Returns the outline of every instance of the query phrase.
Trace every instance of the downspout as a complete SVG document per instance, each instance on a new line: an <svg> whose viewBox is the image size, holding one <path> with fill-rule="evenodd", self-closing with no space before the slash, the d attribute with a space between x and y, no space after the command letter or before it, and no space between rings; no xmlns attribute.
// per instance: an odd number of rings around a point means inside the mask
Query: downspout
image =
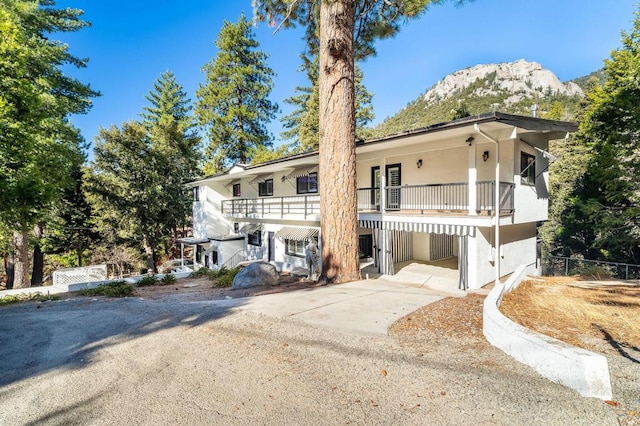
<svg viewBox="0 0 640 426"><path fill-rule="evenodd" d="M384 223L384 215L386 208L386 171L383 172L385 165L382 163L380 174L380 219L379 240L378 244L382 246L378 256L381 256L380 263L383 274L388 274L387 250L388 248L387 234Z"/></svg>
<svg viewBox="0 0 640 426"><path fill-rule="evenodd" d="M474 126L474 130L479 134L496 145L496 150L495 177L494 210L494 217L495 251L494 257L495 267L495 283L497 286L500 282L500 202L500 163L499 158L500 156L499 141L493 138L482 130L477 123Z"/></svg>

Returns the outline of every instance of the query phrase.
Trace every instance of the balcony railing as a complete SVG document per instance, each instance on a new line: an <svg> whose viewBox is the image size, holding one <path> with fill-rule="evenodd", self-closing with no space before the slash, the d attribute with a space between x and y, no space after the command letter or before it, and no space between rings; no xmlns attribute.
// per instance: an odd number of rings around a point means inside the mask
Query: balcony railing
<svg viewBox="0 0 640 426"><path fill-rule="evenodd" d="M252 217L278 216L282 218L286 216L293 215L301 216L305 218L312 215L319 215L320 209L320 199L318 194L313 195L278 197L271 197L248 199L235 199L222 201L222 214L226 216L247 218Z"/></svg>
<svg viewBox="0 0 640 426"><path fill-rule="evenodd" d="M386 187L385 192L386 200L385 211L418 211L422 214L426 211L469 211L469 192L467 183L411 185ZM494 181L477 182L476 188L477 200L475 208L476 212L492 212L495 206L494 199ZM358 211L380 211L380 188L360 188L358 192ZM514 208L514 183L500 182L500 212L512 212Z"/></svg>
<svg viewBox="0 0 640 426"><path fill-rule="evenodd" d="M386 200L385 211L394 212L415 212L423 214L434 211L457 212L469 212L469 185L465 183L447 184L410 185L386 187L384 191ZM320 199L318 194L301 196L271 197L248 199L235 199L222 201L222 215L239 218L256 218L270 216L274 216L282 218L293 215L305 218L320 215ZM485 212L489 214L494 210L495 184L491 181L477 182L476 189L476 204L473 209L478 212ZM380 188L360 188L357 193L358 211L362 212L371 211L380 211L381 193ZM514 183L500 182L500 212L514 212Z"/></svg>

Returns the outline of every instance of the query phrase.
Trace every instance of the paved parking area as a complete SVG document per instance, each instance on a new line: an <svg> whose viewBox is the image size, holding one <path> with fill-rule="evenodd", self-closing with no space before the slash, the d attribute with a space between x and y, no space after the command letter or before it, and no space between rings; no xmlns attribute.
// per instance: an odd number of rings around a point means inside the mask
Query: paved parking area
<svg viewBox="0 0 640 426"><path fill-rule="evenodd" d="M278 318L292 318L308 324L361 336L386 335L388 327L395 321L420 307L450 296L464 296L463 292L432 289L423 285L389 281L383 278L372 280L364 280L340 285L320 287L242 299L234 299L222 301L209 301L200 303L230 307Z"/></svg>

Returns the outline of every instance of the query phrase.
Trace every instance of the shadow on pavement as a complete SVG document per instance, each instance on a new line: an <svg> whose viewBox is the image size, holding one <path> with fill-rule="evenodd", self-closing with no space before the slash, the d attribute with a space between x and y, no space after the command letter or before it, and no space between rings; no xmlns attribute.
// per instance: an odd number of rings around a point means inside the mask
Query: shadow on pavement
<svg viewBox="0 0 640 426"><path fill-rule="evenodd" d="M29 302L0 308L0 358L4 372L0 376L0 387L60 368L78 369L90 362L93 355L103 348L163 330L180 327L195 327L230 314L232 308L243 302L202 305L182 302L169 299L158 301L136 298L112 299L100 298L76 298L44 303Z"/></svg>

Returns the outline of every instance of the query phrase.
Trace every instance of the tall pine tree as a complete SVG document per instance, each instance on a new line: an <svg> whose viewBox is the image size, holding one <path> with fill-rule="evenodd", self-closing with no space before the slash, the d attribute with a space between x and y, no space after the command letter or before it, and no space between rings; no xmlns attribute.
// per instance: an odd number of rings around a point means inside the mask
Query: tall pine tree
<svg viewBox="0 0 640 426"><path fill-rule="evenodd" d="M72 173L83 161L83 141L78 131L68 122L69 115L86 113L91 105L90 97L98 95L89 86L65 75L62 69L66 66L84 67L87 62L70 55L67 44L51 39L51 34L81 30L89 24L80 19L82 11L75 9L56 9L54 0L23 1L19 0L4 0L0 5L0 25L2 35L0 39L0 222L13 233L12 250L14 254L15 287L29 287L29 236L35 226L49 219L51 208L61 197L65 188L73 185Z"/></svg>
<svg viewBox="0 0 640 426"><path fill-rule="evenodd" d="M219 50L215 58L203 67L206 81L197 91L196 115L201 126L206 129L209 141L206 151L207 164L205 168L206 172L218 171L235 162L246 163L251 161L250 153L262 146L269 147L272 143L266 124L275 117L279 107L268 99L273 86L272 78L275 74L267 64L267 56L264 52L257 50L259 46L249 21L242 14L236 24L225 21L215 43Z"/></svg>
<svg viewBox="0 0 640 426"><path fill-rule="evenodd" d="M577 183L565 218L566 228L571 229L581 228L581 233L585 234L577 248L581 248L585 257L595 257L599 259L640 264L640 105L637 101L640 97L640 12L636 12L632 31L622 33L622 47L612 52L610 58L606 60L604 70L606 78L602 86L596 86L588 95L589 105L580 124L579 138L591 151L584 175Z"/></svg>
<svg viewBox="0 0 640 426"><path fill-rule="evenodd" d="M86 189L97 219L97 226L106 235L115 230L108 242L112 246L124 241L131 245L141 245L145 253L148 271L156 271L156 256L160 244L174 237L179 227L185 224L190 213L191 202L190 193L182 184L195 176L197 168L199 138L194 131L190 102L183 89L176 81L172 73L168 71L161 75L146 98L149 102L142 114L143 122L126 122L119 128L115 126L100 131L95 148L95 159L86 176Z"/></svg>
<svg viewBox="0 0 640 426"><path fill-rule="evenodd" d="M309 59L303 54L303 68L306 72L312 87L296 87L297 94L284 100L284 102L296 107L291 113L281 119L283 126L286 130L281 133L282 139L295 139L291 146L291 152L307 152L318 150L319 138L319 102L318 79L318 62L317 57L313 60ZM374 118L372 102L373 95L367 90L363 83L363 73L357 65L355 71L355 99L356 121L356 139L361 140L366 139L368 132L367 126Z"/></svg>
<svg viewBox="0 0 640 426"><path fill-rule="evenodd" d="M156 81L152 90L146 97L150 105L143 107L142 117L144 125L149 133L160 174L166 177L162 184L164 196L157 202L162 204L162 221L166 235L176 235L179 228L187 223L192 208L191 192L184 186L184 182L191 180L198 174L200 138L196 132L194 119L191 113L192 109L191 102L171 71L166 71Z"/></svg>
<svg viewBox="0 0 640 426"><path fill-rule="evenodd" d="M360 278L358 250L358 227L355 144L356 140L355 83L355 60L360 60L375 54L375 40L394 36L406 20L418 16L432 3L442 3L436 0L408 0L402 1L370 0L341 0L327 1L305 0L293 2L285 0L252 0L257 18L285 26L305 25L308 40L317 39L319 59L319 172L322 225L322 281L340 283Z"/></svg>

